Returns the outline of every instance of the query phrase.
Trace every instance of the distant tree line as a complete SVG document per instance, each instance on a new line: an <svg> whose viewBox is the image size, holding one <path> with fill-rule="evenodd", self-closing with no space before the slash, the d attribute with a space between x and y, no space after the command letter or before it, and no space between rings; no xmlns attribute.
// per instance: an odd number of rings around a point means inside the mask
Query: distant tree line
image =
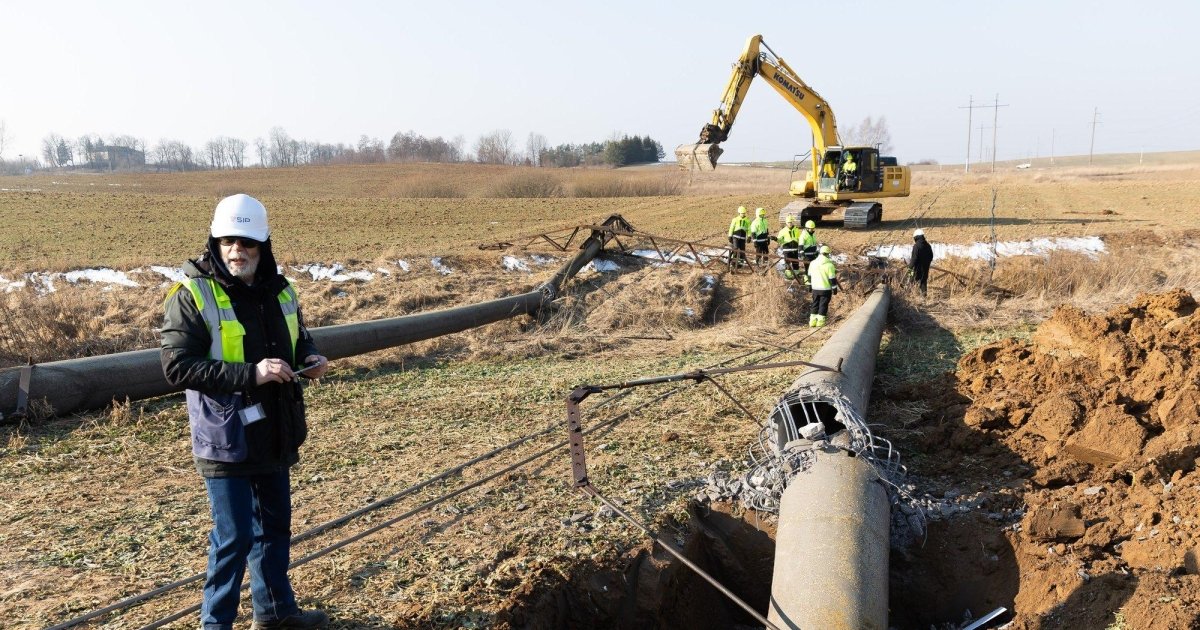
<svg viewBox="0 0 1200 630"><path fill-rule="evenodd" d="M544 135L531 132L522 150L508 130L498 130L482 135L474 145L474 153L467 152L465 138L426 137L413 131L397 132L386 145L381 139L362 135L356 144L332 144L293 138L281 127L273 127L267 135L248 142L239 138L218 136L197 149L180 140L165 138L148 147L145 141L132 136L87 134L73 140L51 132L42 141L41 163L30 159L31 166L113 170L138 170L151 169L172 171L244 169L253 155L259 167L292 167L323 164L354 164L391 162L468 162L549 167L570 167L590 165L620 166L658 161L665 156L661 144L647 136L621 136L606 141L550 146ZM0 127L0 142L5 135Z"/></svg>

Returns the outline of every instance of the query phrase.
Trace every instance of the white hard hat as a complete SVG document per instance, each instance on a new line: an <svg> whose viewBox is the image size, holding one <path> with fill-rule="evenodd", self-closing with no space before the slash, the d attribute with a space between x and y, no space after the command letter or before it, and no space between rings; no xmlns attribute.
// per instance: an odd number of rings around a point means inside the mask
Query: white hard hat
<svg viewBox="0 0 1200 630"><path fill-rule="evenodd" d="M915 230L913 234L914 238L917 237L924 237L924 230L919 228Z"/></svg>
<svg viewBox="0 0 1200 630"><path fill-rule="evenodd" d="M242 236L262 242L268 240L270 233L265 206L256 199L245 194L237 194L222 199L216 206L210 230L211 237Z"/></svg>

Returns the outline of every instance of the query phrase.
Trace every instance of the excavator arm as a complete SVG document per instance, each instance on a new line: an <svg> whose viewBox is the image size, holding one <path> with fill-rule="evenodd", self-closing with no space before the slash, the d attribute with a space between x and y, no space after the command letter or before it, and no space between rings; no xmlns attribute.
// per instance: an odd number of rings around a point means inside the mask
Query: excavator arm
<svg viewBox="0 0 1200 630"><path fill-rule="evenodd" d="M811 127L814 140L812 167L812 181L817 179L817 156L822 156L826 147L839 145L835 116L828 103L799 77L762 39L762 35L754 35L748 40L744 50L736 63L720 104L713 114L711 121L702 128L698 143L676 147L676 157L682 169L714 170L722 150L719 144L727 139L751 83L759 75L805 117Z"/></svg>

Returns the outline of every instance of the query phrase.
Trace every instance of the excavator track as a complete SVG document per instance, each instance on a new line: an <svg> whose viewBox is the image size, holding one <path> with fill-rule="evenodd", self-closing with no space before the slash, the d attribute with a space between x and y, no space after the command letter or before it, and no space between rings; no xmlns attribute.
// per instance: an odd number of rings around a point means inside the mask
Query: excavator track
<svg viewBox="0 0 1200 630"><path fill-rule="evenodd" d="M857 202L849 205L844 209L843 224L846 229L864 229L871 224L881 221L882 213L882 204L875 202Z"/></svg>

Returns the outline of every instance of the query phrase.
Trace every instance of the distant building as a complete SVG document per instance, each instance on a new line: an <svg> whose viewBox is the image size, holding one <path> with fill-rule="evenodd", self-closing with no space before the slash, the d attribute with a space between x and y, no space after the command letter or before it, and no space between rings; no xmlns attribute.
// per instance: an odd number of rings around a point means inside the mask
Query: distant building
<svg viewBox="0 0 1200 630"><path fill-rule="evenodd" d="M91 161L96 168L106 168L110 170L127 169L139 169L145 166L146 162L144 152L133 148L122 146L94 145L91 154Z"/></svg>

